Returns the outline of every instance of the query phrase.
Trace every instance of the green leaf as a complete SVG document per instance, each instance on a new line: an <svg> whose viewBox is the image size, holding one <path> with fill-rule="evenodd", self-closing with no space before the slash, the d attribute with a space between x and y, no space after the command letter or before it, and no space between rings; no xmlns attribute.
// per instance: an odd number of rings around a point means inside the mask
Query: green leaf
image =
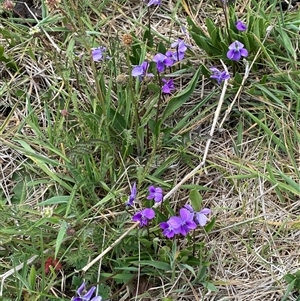
<svg viewBox="0 0 300 301"><path fill-rule="evenodd" d="M69 199L70 201L71 196L54 196L56 197L52 197L42 202L37 204L37 205L42 206L48 205L59 204L68 203Z"/></svg>
<svg viewBox="0 0 300 301"><path fill-rule="evenodd" d="M206 35L199 26L196 25L190 17L187 18L188 25L189 25L191 29L190 31L200 36L207 37Z"/></svg>
<svg viewBox="0 0 300 301"><path fill-rule="evenodd" d="M191 201L192 206L194 210L195 211L199 212L201 210L202 204L202 197L199 192L198 190L194 189L193 188L190 192L189 197Z"/></svg>
<svg viewBox="0 0 300 301"><path fill-rule="evenodd" d="M61 227L58 234L56 241L55 248L55 259L56 259L61 245L62 243L67 230L68 226L66 222L67 221L62 221Z"/></svg>
<svg viewBox="0 0 300 301"><path fill-rule="evenodd" d="M36 270L34 265L32 265L30 271L30 272L28 276L28 283L31 290L34 291L36 288Z"/></svg>
<svg viewBox="0 0 300 301"><path fill-rule="evenodd" d="M272 93L272 90L262 85L258 84L255 86L262 91L263 95L265 95L266 98L272 100L283 108L287 109L287 107L284 102L282 98L284 97L282 95L280 98L277 91L277 96L275 91L275 93Z"/></svg>
<svg viewBox="0 0 300 301"><path fill-rule="evenodd" d="M120 134L127 127L126 122L124 118L121 114L116 111L112 109L110 109L109 114L109 119L113 121L112 124L113 128L119 132Z"/></svg>
<svg viewBox="0 0 300 301"><path fill-rule="evenodd" d="M208 38L194 34L192 31L191 35L193 39L199 48L204 50L208 55L210 55L212 54L211 50L211 46L212 46L209 42L210 40Z"/></svg>
<svg viewBox="0 0 300 301"><path fill-rule="evenodd" d="M193 268L194 267L189 266L191 265L185 264L180 264L180 266L179 264L180 268L189 270L193 275L195 278L196 276L196 274Z"/></svg>
<svg viewBox="0 0 300 301"><path fill-rule="evenodd" d="M239 74L241 73L236 72L234 78L235 83L238 85L242 83L242 79L243 79L241 75Z"/></svg>
<svg viewBox="0 0 300 301"><path fill-rule="evenodd" d="M1 61L5 62L7 67L16 72L18 71L18 67L16 63L14 61L13 62L11 58L9 58L2 56L1 58L0 56L0 61Z"/></svg>
<svg viewBox="0 0 300 301"><path fill-rule="evenodd" d="M28 187L27 179L25 177L22 181L18 182L12 190L14 194L12 201L15 203L19 203L19 204L23 203L23 202L26 198L26 190Z"/></svg>
<svg viewBox="0 0 300 301"><path fill-rule="evenodd" d="M0 46L0 63L1 61L6 63L6 66L14 71L18 71L18 67L15 61L10 57L6 55L5 55L4 51L4 47L2 46Z"/></svg>
<svg viewBox="0 0 300 301"><path fill-rule="evenodd" d="M298 291L300 291L300 279L298 278L297 278L295 283L294 288L295 289Z"/></svg>
<svg viewBox="0 0 300 301"><path fill-rule="evenodd" d="M158 46L157 47L157 52L160 53L166 53L167 50L165 46L162 42L159 42Z"/></svg>
<svg viewBox="0 0 300 301"><path fill-rule="evenodd" d="M291 283L295 278L296 280L296 276L292 274L289 273L287 274L283 277L288 283Z"/></svg>
<svg viewBox="0 0 300 301"><path fill-rule="evenodd" d="M163 121L165 120L170 116L188 100L193 92L194 91L199 79L201 71L200 67L196 72L188 85L184 90L180 92L168 102L168 104L165 109L163 113L162 120Z"/></svg>
<svg viewBox="0 0 300 301"><path fill-rule="evenodd" d="M287 286L286 291L284 295L281 300L282 301L288 300L287 299L288 297L291 292L294 288L294 285L296 281L296 279L293 280L293 281L289 283L288 288Z"/></svg>
<svg viewBox="0 0 300 301"><path fill-rule="evenodd" d="M145 260L143 261L137 261L132 263L135 264L143 266L151 266L161 270L168 271L172 270L170 264L168 264L164 262L158 261Z"/></svg>
<svg viewBox="0 0 300 301"><path fill-rule="evenodd" d="M156 122L155 120L151 119L150 119L148 124L149 126L150 131L151 129L151 133L157 137L159 137L161 125L161 121L160 120ZM144 131L144 127L142 127L143 129Z"/></svg>
<svg viewBox="0 0 300 301"><path fill-rule="evenodd" d="M293 192L296 195L300 195L300 192L299 183L295 182L292 178L286 175L282 172L279 169L278 171L279 175L281 175L284 180L289 184L289 190Z"/></svg>
<svg viewBox="0 0 300 301"><path fill-rule="evenodd" d="M215 224L216 218L214 218L216 217L212 218L212 220L204 227L206 232L210 232L213 228Z"/></svg>
<svg viewBox="0 0 300 301"><path fill-rule="evenodd" d="M137 272L138 270L138 268L136 267L128 267L124 266L126 267L116 267L113 269L118 270L124 271Z"/></svg>
<svg viewBox="0 0 300 301"><path fill-rule="evenodd" d="M151 31L148 29L146 29L143 37L143 41L145 41L146 42L148 47L151 48L153 47L153 37Z"/></svg>
<svg viewBox="0 0 300 301"><path fill-rule="evenodd" d="M19 149L29 158L44 172L53 180L57 182L69 191L72 191L72 187L58 177L58 175L50 169L46 163L50 164L51 166L55 166L60 165L58 161L52 160L42 155L36 154L29 144L22 140L16 140L23 148L23 149L18 147L17 149Z"/></svg>
<svg viewBox="0 0 300 301"><path fill-rule="evenodd" d="M160 259L164 261L165 262L169 261L170 247L166 246L162 246L159 250L158 254Z"/></svg>
<svg viewBox="0 0 300 301"><path fill-rule="evenodd" d="M215 47L219 47L219 43L221 39L219 35L218 30L216 26L213 21L209 18L206 18L206 24L208 32L211 38L212 43Z"/></svg>
<svg viewBox="0 0 300 301"><path fill-rule="evenodd" d="M294 60L297 60L297 55L293 46L291 40L287 34L284 30L280 29L279 32L278 38L281 43L279 44L284 45L285 48L290 54Z"/></svg>
<svg viewBox="0 0 300 301"><path fill-rule="evenodd" d="M209 291L216 292L218 291L217 287L213 284L209 282L205 282L204 285Z"/></svg>

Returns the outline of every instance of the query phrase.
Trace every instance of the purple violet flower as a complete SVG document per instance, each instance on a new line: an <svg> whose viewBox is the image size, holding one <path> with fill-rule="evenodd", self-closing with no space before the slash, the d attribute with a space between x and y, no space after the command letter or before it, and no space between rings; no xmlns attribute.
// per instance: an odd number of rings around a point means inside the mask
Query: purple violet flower
<svg viewBox="0 0 300 301"><path fill-rule="evenodd" d="M184 60L183 59L185 55L185 52L177 52L176 50L173 52L169 50L169 51L166 52L166 55L167 57L172 59L173 60L173 64L178 61Z"/></svg>
<svg viewBox="0 0 300 301"><path fill-rule="evenodd" d="M148 7L152 5L160 5L161 4L161 0L150 0L147 5Z"/></svg>
<svg viewBox="0 0 300 301"><path fill-rule="evenodd" d="M166 94L171 94L172 92L170 91L175 90L175 87L172 79L170 79L168 80L163 78L162 81L164 83L162 87L162 92Z"/></svg>
<svg viewBox="0 0 300 301"><path fill-rule="evenodd" d="M168 223L169 225L173 230L175 234L181 234L184 236L186 236L190 230L192 230L196 228L196 224L193 220L194 216L195 215L188 210L189 209L183 208L181 209L180 210L180 217L174 216L169 219Z"/></svg>
<svg viewBox="0 0 300 301"><path fill-rule="evenodd" d="M136 182L135 181L132 187L130 195L127 202L125 203L127 207L128 206L133 206L134 202L136 198L137 192Z"/></svg>
<svg viewBox="0 0 300 301"><path fill-rule="evenodd" d="M140 223L140 227L142 227L148 225L149 220L153 219L155 217L155 213L153 209L151 208L147 208L145 209L140 211L135 214L132 218L133 221L138 222Z"/></svg>
<svg viewBox="0 0 300 301"><path fill-rule="evenodd" d="M171 44L171 48L176 48L175 54L174 52L173 55L173 59L176 61L180 61L184 59L185 53L186 49L187 51L188 45L186 45L184 41L178 38L177 41L176 41ZM167 57L169 54L166 53Z"/></svg>
<svg viewBox="0 0 300 301"><path fill-rule="evenodd" d="M97 61L104 60L106 58L110 58L107 56L105 56L104 52L106 51L106 47L100 46L97 48L92 48L92 57L93 61Z"/></svg>
<svg viewBox="0 0 300 301"><path fill-rule="evenodd" d="M160 223L160 227L163 231L163 235L168 238L172 238L174 237L176 233L174 232L174 228L172 228L172 227L168 222L168 221L166 222L162 222Z"/></svg>
<svg viewBox="0 0 300 301"><path fill-rule="evenodd" d="M183 53L187 50L187 46L184 41L178 38L177 41L176 41L171 44L171 48L176 48L178 52Z"/></svg>
<svg viewBox="0 0 300 301"><path fill-rule="evenodd" d="M165 55L170 59L172 60L173 64L177 61L177 53L175 50L174 52L170 50L168 50ZM184 54L183 52L183 56L184 58Z"/></svg>
<svg viewBox="0 0 300 301"><path fill-rule="evenodd" d="M203 226L206 224L208 219L206 215L210 214L211 212L212 211L208 208L205 208L198 212L194 210L192 206L188 204L185 204L184 207L185 208L191 212L193 214L195 223L198 225Z"/></svg>
<svg viewBox="0 0 300 301"><path fill-rule="evenodd" d="M83 282L76 292L78 296L72 298L71 300L74 301L101 301L102 299L102 297L100 296L96 296L92 298L93 295L96 289L96 287L94 286L90 288L90 290L83 295L82 294L85 290L85 282Z"/></svg>
<svg viewBox="0 0 300 301"><path fill-rule="evenodd" d="M247 49L245 49L243 44L240 42L236 40L229 46L229 52L228 50L227 55L228 59L230 59L234 61L238 61L242 56L245 57L249 56L248 55L248 53Z"/></svg>
<svg viewBox="0 0 300 301"><path fill-rule="evenodd" d="M156 69L157 67L158 72L163 72L165 69L165 67L169 67L173 65L173 59L166 56L166 55L159 53L154 56L153 60L156 64Z"/></svg>
<svg viewBox="0 0 300 301"><path fill-rule="evenodd" d="M236 27L238 31L243 31L247 30L247 25L240 20L238 20L235 24Z"/></svg>
<svg viewBox="0 0 300 301"><path fill-rule="evenodd" d="M140 65L135 66L132 70L132 76L137 77L138 77L140 81L141 81L144 76L152 77L155 76L151 73L147 73L149 65L150 64L146 61L145 61Z"/></svg>
<svg viewBox="0 0 300 301"><path fill-rule="evenodd" d="M163 199L163 192L162 188L158 187L154 187L153 185L149 187L149 195L147 197L148 200L150 200L154 199L155 203L156 201L157 203L162 201Z"/></svg>
<svg viewBox="0 0 300 301"><path fill-rule="evenodd" d="M184 207L184 208L188 209L191 213L194 213L194 211L193 207L189 204L185 204Z"/></svg>
<svg viewBox="0 0 300 301"><path fill-rule="evenodd" d="M194 219L196 223L197 224L201 226L205 226L207 222L208 219L206 215L210 214L211 212L212 211L208 208L205 208L203 209L199 212L195 212L195 216Z"/></svg>
<svg viewBox="0 0 300 301"><path fill-rule="evenodd" d="M212 67L210 69L213 73L210 77L210 78L215 79L216 79L219 85L223 82L222 81L229 79L230 77L229 73L225 71L220 71L218 68Z"/></svg>

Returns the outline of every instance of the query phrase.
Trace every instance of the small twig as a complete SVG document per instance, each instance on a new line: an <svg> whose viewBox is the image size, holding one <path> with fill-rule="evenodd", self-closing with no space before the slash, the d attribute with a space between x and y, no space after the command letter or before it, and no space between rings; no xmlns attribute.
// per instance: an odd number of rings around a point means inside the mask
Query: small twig
<svg viewBox="0 0 300 301"><path fill-rule="evenodd" d="M134 224L129 228L113 243L101 253L93 260L84 267L82 269L83 272L85 272L98 261L106 254L111 250L124 238L134 229L140 224L138 222Z"/></svg>
<svg viewBox="0 0 300 301"><path fill-rule="evenodd" d="M252 66L252 63L250 68L249 69L249 64L247 60L246 63L245 72L243 77L242 82L233 100L229 106L225 113L225 115L222 120L219 126L219 129L223 127L222 126L228 117L236 101L240 95L244 86L245 83L249 76L249 72ZM259 54L259 51L258 52Z"/></svg>

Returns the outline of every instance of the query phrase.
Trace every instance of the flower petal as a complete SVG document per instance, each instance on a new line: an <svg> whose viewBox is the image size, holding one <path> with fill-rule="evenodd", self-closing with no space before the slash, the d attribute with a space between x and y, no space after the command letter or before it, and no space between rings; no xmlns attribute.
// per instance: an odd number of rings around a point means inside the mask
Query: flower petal
<svg viewBox="0 0 300 301"><path fill-rule="evenodd" d="M180 217L174 216L170 218L168 222L168 223L174 230L180 228L180 227L182 223L182 219Z"/></svg>
<svg viewBox="0 0 300 301"><path fill-rule="evenodd" d="M195 229L197 226L197 224L193 221L187 221L186 224L187 227L191 230Z"/></svg>
<svg viewBox="0 0 300 301"><path fill-rule="evenodd" d="M208 219L205 214L199 213L200 212L196 213L195 218L197 222L200 226L205 226L205 223L206 225Z"/></svg>
<svg viewBox="0 0 300 301"><path fill-rule="evenodd" d="M84 301L90 301L90 300L96 289L95 285L94 287L93 285L90 289L82 298Z"/></svg>
<svg viewBox="0 0 300 301"><path fill-rule="evenodd" d="M90 301L101 301L102 299L102 297L100 296L96 296Z"/></svg>
<svg viewBox="0 0 300 301"><path fill-rule="evenodd" d="M159 225L162 230L164 230L168 228L169 228L169 226L168 222L161 222Z"/></svg>
<svg viewBox="0 0 300 301"><path fill-rule="evenodd" d="M236 50L229 50L227 53L227 57L232 60L236 61L240 59L241 57L240 51Z"/></svg>
<svg viewBox="0 0 300 301"><path fill-rule="evenodd" d="M132 76L138 76L143 75L143 68L141 66L137 66L133 68L132 71Z"/></svg>
<svg viewBox="0 0 300 301"><path fill-rule="evenodd" d="M155 211L151 208L147 208L143 210L144 216L149 220L154 218L155 216Z"/></svg>
<svg viewBox="0 0 300 301"><path fill-rule="evenodd" d="M76 290L78 291L76 291L79 296L81 295L85 288L86 283L84 281L79 288Z"/></svg>
<svg viewBox="0 0 300 301"><path fill-rule="evenodd" d="M204 208L199 212L206 215L211 213L211 210L208 208Z"/></svg>
<svg viewBox="0 0 300 301"><path fill-rule="evenodd" d="M136 222L140 222L140 221L142 217L142 216L141 212L137 212L132 218L132 220Z"/></svg>
<svg viewBox="0 0 300 301"><path fill-rule="evenodd" d="M185 208L181 208L180 211L180 215L182 220L185 221L191 221L193 219L193 215L189 210Z"/></svg>
<svg viewBox="0 0 300 301"><path fill-rule="evenodd" d="M248 52L247 49L244 48L240 50L240 52L241 56L246 57L248 56Z"/></svg>
<svg viewBox="0 0 300 301"><path fill-rule="evenodd" d="M185 203L184 208L188 209L192 214L194 211L193 207L189 204L186 204Z"/></svg>

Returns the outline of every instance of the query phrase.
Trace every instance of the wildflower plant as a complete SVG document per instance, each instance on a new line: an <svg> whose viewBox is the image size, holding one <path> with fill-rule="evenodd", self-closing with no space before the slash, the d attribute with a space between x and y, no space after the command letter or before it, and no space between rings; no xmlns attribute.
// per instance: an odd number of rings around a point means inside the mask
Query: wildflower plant
<svg viewBox="0 0 300 301"><path fill-rule="evenodd" d="M163 82L162 91L165 94L171 94L173 90L175 90L176 89L174 85L174 83L172 79L164 79L163 77L162 82Z"/></svg>
<svg viewBox="0 0 300 301"><path fill-rule="evenodd" d="M248 56L248 52L247 49L245 49L243 44L242 43L238 41L234 41L233 43L229 45L229 49L227 53L227 58L234 61L237 61L241 59L241 57L246 57Z"/></svg>
<svg viewBox="0 0 300 301"><path fill-rule="evenodd" d="M150 220L152 220L155 216L155 211L151 208L146 208L142 210L135 213L133 217L132 218L133 221L138 222L139 222L141 228L142 227L147 226Z"/></svg>
<svg viewBox="0 0 300 301"><path fill-rule="evenodd" d="M161 0L143 0L147 2L148 1L147 5L148 7L152 6L157 5L157 6L161 4Z"/></svg>
<svg viewBox="0 0 300 301"><path fill-rule="evenodd" d="M193 208L190 204L185 204L183 208L180 209L179 215L171 216L167 221L159 223L162 230L164 236L170 239L177 235L187 236L192 230L196 229L197 225L203 227L207 224L208 220L208 215L213 212L208 208L204 208L198 211ZM201 199L200 195L195 190L191 194L194 201L196 196L197 199L197 208L199 204Z"/></svg>
<svg viewBox="0 0 300 301"><path fill-rule="evenodd" d="M86 284L87 283L83 282L76 292L78 294L70 300L75 301L101 301L103 297L99 296L94 296L95 290L96 292L96 288L97 287L93 286L87 291L86 290Z"/></svg>
<svg viewBox="0 0 300 301"><path fill-rule="evenodd" d="M267 32L267 23L260 17L256 16L252 16L245 22L237 18L233 3L228 3L222 2L222 7L225 18L225 23L217 25L211 18L206 18L207 34L193 22L192 19L188 18L188 22L190 26L190 34L198 47L206 52L208 56L212 57L215 65L218 60L222 59L228 67L232 66L233 77L235 78L235 73L243 68L238 64L242 59L251 60L251 55L259 50L260 44L256 42L258 38L261 42ZM219 85L222 80L217 78L218 74L213 74L214 78L217 79ZM209 75L208 69L204 65L203 72Z"/></svg>
<svg viewBox="0 0 300 301"><path fill-rule="evenodd" d="M237 22L236 20L235 26L236 24L236 29L239 31L246 31L248 27L247 26L247 25L240 20L238 20Z"/></svg>
<svg viewBox="0 0 300 301"><path fill-rule="evenodd" d="M108 58L108 55L107 57L105 53L106 51L106 47L102 46L98 46L100 47L94 48L92 50L92 58L95 62L105 60L103 59Z"/></svg>
<svg viewBox="0 0 300 301"><path fill-rule="evenodd" d="M135 181L131 189L131 193L130 194L127 203L126 201L126 206L133 206L137 195L137 188L136 183Z"/></svg>
<svg viewBox="0 0 300 301"><path fill-rule="evenodd" d="M214 67L209 68L211 69L209 70L213 72L213 74L209 77L218 81L216 82L220 85L224 80L228 80L230 78L230 74L226 71L220 71L218 68Z"/></svg>
<svg viewBox="0 0 300 301"><path fill-rule="evenodd" d="M163 72L167 66L168 67L169 67L173 65L173 59L172 59L168 57L164 54L159 53L154 56L153 61L154 62L156 63L156 67L158 72Z"/></svg>
<svg viewBox="0 0 300 301"><path fill-rule="evenodd" d="M147 197L148 200L152 200L152 199L157 203L161 202L163 199L163 192L162 188L158 187L154 187L153 185L149 187L149 195Z"/></svg>
<svg viewBox="0 0 300 301"><path fill-rule="evenodd" d="M176 234L180 234L184 236L185 236L191 231L189 230L193 230L196 228L196 224L193 219L194 217L193 213L189 211L189 210L185 208L181 208L180 211L180 215L178 216L172 216L167 222L168 225L172 228L174 233Z"/></svg>
<svg viewBox="0 0 300 301"><path fill-rule="evenodd" d="M151 77L155 76L151 73L148 73L149 63L150 62L145 61L138 65L133 67L132 72L132 76L137 77L138 77L140 81L142 81L144 77Z"/></svg>

